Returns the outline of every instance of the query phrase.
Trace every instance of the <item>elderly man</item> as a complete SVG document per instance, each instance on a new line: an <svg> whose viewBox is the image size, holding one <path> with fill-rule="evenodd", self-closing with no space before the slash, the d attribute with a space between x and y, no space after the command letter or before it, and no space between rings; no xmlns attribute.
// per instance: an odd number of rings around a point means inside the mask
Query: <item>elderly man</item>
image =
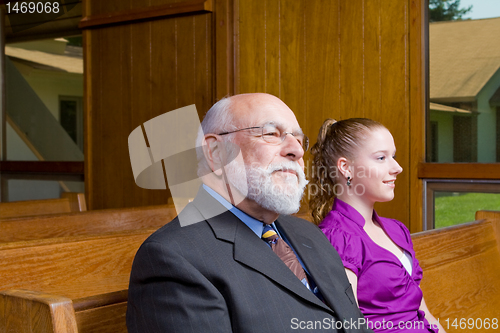
<svg viewBox="0 0 500 333"><path fill-rule="evenodd" d="M193 202L187 205L178 217L154 233L140 248L134 261L130 281L127 318L128 333L171 332L211 332L215 333L238 332L365 332L364 319L358 308L340 258L323 234L316 226L306 221L287 215L298 211L305 184L303 155L308 146L308 139L302 132L292 111L279 98L261 93L238 95L218 101L208 112L202 123L203 133L198 137L203 150L199 157L199 173L204 183Z"/></svg>

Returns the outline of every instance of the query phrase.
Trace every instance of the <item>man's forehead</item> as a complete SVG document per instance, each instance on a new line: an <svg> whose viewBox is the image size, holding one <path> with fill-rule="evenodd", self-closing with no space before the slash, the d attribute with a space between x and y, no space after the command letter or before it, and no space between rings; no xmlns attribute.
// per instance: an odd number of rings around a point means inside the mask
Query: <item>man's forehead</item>
<svg viewBox="0 0 500 333"><path fill-rule="evenodd" d="M272 123L280 127L287 128L291 128L298 131L300 127L292 110L284 103L279 99L271 95L265 94L248 94L246 95L241 95L233 96L232 107L231 107L234 117L235 124L241 126L261 126L267 123Z"/></svg>

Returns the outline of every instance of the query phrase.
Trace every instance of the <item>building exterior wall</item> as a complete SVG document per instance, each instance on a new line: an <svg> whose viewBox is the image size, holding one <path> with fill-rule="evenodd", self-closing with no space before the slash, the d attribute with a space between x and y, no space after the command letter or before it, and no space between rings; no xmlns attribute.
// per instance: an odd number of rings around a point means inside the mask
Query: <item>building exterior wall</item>
<svg viewBox="0 0 500 333"><path fill-rule="evenodd" d="M453 114L445 112L430 112L430 121L436 121L438 124L438 162L443 163L449 163L453 162Z"/></svg>
<svg viewBox="0 0 500 333"><path fill-rule="evenodd" d="M478 112L481 114L478 117L478 162L487 163L492 163L496 162L496 108L490 105L490 99L500 87L500 70L498 70L492 77L479 93L477 97Z"/></svg>

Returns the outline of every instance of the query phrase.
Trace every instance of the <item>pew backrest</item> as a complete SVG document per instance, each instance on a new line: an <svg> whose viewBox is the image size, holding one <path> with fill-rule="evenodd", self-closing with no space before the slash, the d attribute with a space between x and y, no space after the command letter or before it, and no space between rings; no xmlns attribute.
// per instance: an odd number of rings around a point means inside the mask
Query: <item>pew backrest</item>
<svg viewBox="0 0 500 333"><path fill-rule="evenodd" d="M72 300L66 297L40 292L25 290L9 290L0 292L0 332L30 333L127 333L126 322L127 290L98 295Z"/></svg>
<svg viewBox="0 0 500 333"><path fill-rule="evenodd" d="M88 235L94 235L143 229L157 229L172 220L177 214L174 206L170 205L163 205L159 206L150 206L121 209L109 209L84 212L24 217L0 220L0 242L10 242L51 238Z"/></svg>
<svg viewBox="0 0 500 333"><path fill-rule="evenodd" d="M125 315L126 311L127 293L132 262L139 247L154 230L137 230L126 232L96 236L80 236L4 243L0 244L0 323L0 332L61 333L126 333Z"/></svg>
<svg viewBox="0 0 500 333"><path fill-rule="evenodd" d="M500 273L499 228L500 220L482 220L460 225L413 234L412 238L416 255L424 272L424 276L421 285L427 305L435 317L440 319L441 323L448 319L449 326L457 318L490 319L499 318L500 308ZM456 331L451 326L448 332ZM481 332L477 328L474 332Z"/></svg>
<svg viewBox="0 0 500 333"><path fill-rule="evenodd" d="M33 333L109 333L126 333L125 318L128 286L132 262L139 247L154 230L138 230L97 236L81 236L24 241L0 244L0 303L0 332Z"/></svg>
<svg viewBox="0 0 500 333"><path fill-rule="evenodd" d="M154 230L139 230L135 231L95 236L79 236L64 238L47 239L8 243L0 243L0 290L13 289L24 289L49 293L74 299L123 290L128 288L129 278L133 259L137 250L142 243Z"/></svg>
<svg viewBox="0 0 500 333"><path fill-rule="evenodd" d="M61 333L126 333L125 315L126 311L128 286L132 262L139 247L150 234L173 219L177 214L173 206L164 205L123 209L93 211L80 213L60 214L20 218L0 221L0 285L0 332Z"/></svg>
<svg viewBox="0 0 500 333"><path fill-rule="evenodd" d="M30 216L63 213L87 211L84 194L80 193L66 192L61 195L61 198L55 199L32 200L9 202L0 202L0 219L15 217Z"/></svg>

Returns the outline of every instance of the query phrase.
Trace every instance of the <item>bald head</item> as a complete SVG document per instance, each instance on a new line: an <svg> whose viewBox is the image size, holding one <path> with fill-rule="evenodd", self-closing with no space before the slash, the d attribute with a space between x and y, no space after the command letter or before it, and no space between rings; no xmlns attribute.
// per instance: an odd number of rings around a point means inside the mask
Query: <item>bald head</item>
<svg viewBox="0 0 500 333"><path fill-rule="evenodd" d="M271 120L278 116L285 115L295 117L291 109L282 101L278 98L272 95L264 93L251 93L247 94L242 94L233 96L229 98L230 102L230 113L233 119L233 125L238 128L249 126L257 126L263 123L267 120Z"/></svg>

